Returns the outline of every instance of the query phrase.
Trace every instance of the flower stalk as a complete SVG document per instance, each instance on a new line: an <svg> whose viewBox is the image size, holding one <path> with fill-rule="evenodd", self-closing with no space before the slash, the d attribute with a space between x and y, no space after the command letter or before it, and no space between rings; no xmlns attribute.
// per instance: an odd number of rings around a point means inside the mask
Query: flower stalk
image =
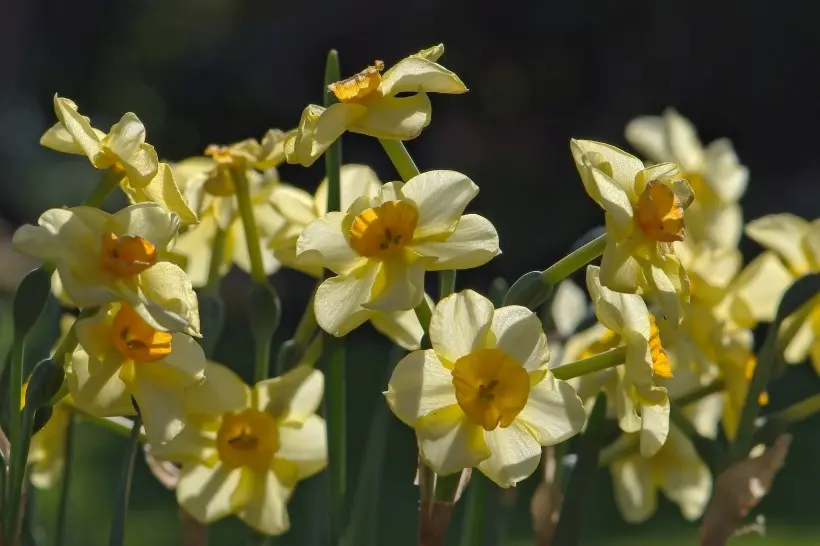
<svg viewBox="0 0 820 546"><path fill-rule="evenodd" d="M624 363L627 349L626 346L621 346L587 358L583 359L552 369L554 376L560 380L566 380L614 367Z"/></svg>
<svg viewBox="0 0 820 546"><path fill-rule="evenodd" d="M574 251L543 271L541 278L544 283L551 285L555 285L603 254L607 241L608 235L605 233L596 238Z"/></svg>

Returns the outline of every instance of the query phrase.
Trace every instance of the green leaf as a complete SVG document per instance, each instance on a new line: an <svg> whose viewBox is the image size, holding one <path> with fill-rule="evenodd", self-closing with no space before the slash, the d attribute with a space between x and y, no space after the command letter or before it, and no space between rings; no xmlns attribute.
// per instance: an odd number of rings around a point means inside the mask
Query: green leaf
<svg viewBox="0 0 820 546"><path fill-rule="evenodd" d="M139 431L141 427L141 416L137 413L128 441L120 472L115 501L115 505L109 542L109 546L123 546L124 542L127 514L134 467L139 440Z"/></svg>
<svg viewBox="0 0 820 546"><path fill-rule="evenodd" d="M15 332L15 337L20 338L26 334L34 325L45 307L51 292L51 281L52 269L42 266L29 272L22 280L15 294L13 304L13 316Z"/></svg>
<svg viewBox="0 0 820 546"><path fill-rule="evenodd" d="M503 301L503 306L514 305L520 305L531 309L535 309L545 302L549 297L553 289L553 286L545 282L542 277L543 273L539 271L531 271L521 276L509 289Z"/></svg>
<svg viewBox="0 0 820 546"><path fill-rule="evenodd" d="M63 384L65 377L65 371L62 364L50 358L41 361L37 364L29 377L28 385L26 393L25 405L36 410L43 406L50 404L51 399L59 392Z"/></svg>

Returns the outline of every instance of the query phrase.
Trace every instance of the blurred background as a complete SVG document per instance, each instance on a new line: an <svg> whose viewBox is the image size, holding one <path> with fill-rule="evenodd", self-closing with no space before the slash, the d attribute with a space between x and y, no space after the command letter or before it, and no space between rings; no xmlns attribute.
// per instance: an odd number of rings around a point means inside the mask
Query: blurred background
<svg viewBox="0 0 820 546"><path fill-rule="evenodd" d="M820 49L820 4L809 2L670 0L663 2L580 0L561 3L509 0L502 3L422 0L389 3L373 0L304 3L239 0L121 0L117 2L32 0L5 4L0 24L0 220L2 227L0 285L7 296L30 263L10 255L9 236L20 223L33 222L45 208L78 204L99 179L85 159L40 148L38 138L55 121L51 97L56 93L73 99L97 127L107 128L128 110L138 113L162 159L175 160L201 154L206 145L260 137L269 128L292 129L306 103L321 101L323 65L329 47L340 51L343 73L353 74L379 58L389 65L415 51L443 41L448 49L440 62L457 73L471 90L466 96L433 96L434 122L408 148L421 169L448 168L466 173L482 190L470 209L491 219L498 229L504 254L483 268L459 274L458 287L485 291L496 276L512 281L527 270L542 269L564 254L578 237L602 222L601 210L585 195L569 154L569 138L589 138L627 147L622 131L628 120L673 106L695 123L704 142L728 136L752 174L743 202L746 219L784 210L812 219L820 212L820 158L816 126L820 120L820 79L813 78ZM819 544L815 494L820 488L818 418L797 426L795 444L771 494L757 511L767 516L768 537L742 537L737 544ZM105 545L124 440L83 422L78 426L69 529L75 546ZM366 326L355 333L349 347L350 485L355 486L373 410L381 405L390 345ZM414 447L411 431L390 416L385 434L389 451L382 474L382 509L372 516L379 528L379 545L414 545ZM649 524L634 528L622 522L613 504L609 474L601 471L597 498L588 499L594 514L583 544L696 544L697 525L684 523L676 508L665 501ZM127 544L179 545L181 539L173 495L156 482L140 460L132 495ZM229 321L215 356L250 377L252 359L244 308L249 279L235 270L223 285ZM293 502L294 530L280 544L302 545L325 524L323 507L311 502L311 494L326 485L320 476L299 490ZM309 294L312 280L285 270L274 277L286 310L279 337L290 337ZM344 139L344 162L370 164L384 181L398 178L376 140L351 134ZM533 545L528 499L535 484L526 483L509 499L508 544ZM808 366L798 366L773 388L771 409L779 408L820 384ZM312 191L323 176L321 160L311 169L283 165L281 178ZM243 528L231 519L214 526L212 545L245 540ZM56 492L39 493L34 508L46 531L54 520ZM56 305L38 333L43 353L56 336ZM746 239L741 246L748 259L760 250ZM112 210L124 204L120 196L107 202Z"/></svg>

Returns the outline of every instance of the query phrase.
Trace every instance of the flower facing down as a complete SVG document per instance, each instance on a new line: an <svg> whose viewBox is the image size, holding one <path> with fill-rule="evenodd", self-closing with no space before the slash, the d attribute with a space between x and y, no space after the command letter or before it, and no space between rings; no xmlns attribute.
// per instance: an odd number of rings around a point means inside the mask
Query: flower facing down
<svg viewBox="0 0 820 546"><path fill-rule="evenodd" d="M386 394L387 402L398 418L416 430L421 457L437 474L450 474L465 468L476 467L501 487L512 486L532 474L539 464L542 447L557 444L578 433L584 425L586 415L581 401L568 383L557 380L547 368L549 352L538 316L522 306L507 306L495 310L489 300L469 289L447 297L437 304L429 327L432 349L413 352L400 361L393 373Z"/></svg>
<svg viewBox="0 0 820 546"><path fill-rule="evenodd" d="M199 344L187 334L162 332L150 327L128 304L112 304L102 307L96 315L76 321L76 331L79 344L71 357L67 381L74 404L87 412L100 416L130 415L134 413L131 399L132 395L139 406L147 435L152 442L163 442L172 438L183 429L183 392L204 380L205 356Z"/></svg>
<svg viewBox="0 0 820 546"><path fill-rule="evenodd" d="M297 241L299 236L310 223L325 215L327 211L327 178L320 185L313 196L299 188L285 184L279 184L271 191L270 201L273 206L286 220L285 227L275 236L270 239L268 246L273 252L274 257L284 265L304 272L317 278L321 278L323 270L319 265L304 266L296 257ZM386 313L371 311L368 318L374 327L397 344L408 350L418 349L424 332L413 309ZM364 196L375 199L378 195L382 185L374 171L366 165L347 164L341 167L340 185L341 195L341 210L346 211L355 200Z"/></svg>
<svg viewBox="0 0 820 546"><path fill-rule="evenodd" d="M298 481L314 475L325 467L327 460L325 420L315 414L323 394L323 377L321 372L305 367L298 367L280 377L263 381L250 389L229 368L208 362L205 382L187 393L185 403L187 425L181 434L166 444L150 446L152 456L183 464L176 498L181 506L201 523L209 523L233 513L254 529L269 535L286 533L290 525L286 504Z"/></svg>
<svg viewBox="0 0 820 546"><path fill-rule="evenodd" d="M160 261L160 253L165 250L178 231L179 218L155 203L142 203L127 207L112 215L95 208L83 206L65 209L50 209L40 216L38 226L24 225L15 232L13 239L14 248L18 251L56 265L65 293L81 309L120 301L127 302L154 329L183 332L199 336L198 302L190 281L182 269L172 263Z"/></svg>
<svg viewBox="0 0 820 546"><path fill-rule="evenodd" d="M155 202L178 215L184 225L196 223L197 217L183 198L168 164L159 162L154 147L145 142L146 129L135 113L128 112L106 133L91 126L89 118L81 115L74 101L54 95L55 112L59 121L43 134L40 141L42 145L60 152L87 156L93 166L98 169L107 169L117 175L121 187L132 203Z"/></svg>
<svg viewBox="0 0 820 546"><path fill-rule="evenodd" d="M748 169L740 163L731 142L724 138L716 140L704 148L692 123L670 107L660 116L644 116L631 121L626 128L626 139L653 162L671 162L680 166L684 172L683 176L690 184L697 198L687 213L687 233L696 242L709 242L721 248L732 248L737 246L742 232L742 212L738 201L746 190L748 179Z"/></svg>
<svg viewBox="0 0 820 546"><path fill-rule="evenodd" d="M675 330L683 317L683 307L689 296L688 278L675 253L672 243L685 240L684 213L694 199L692 189L676 165L665 163L646 168L638 158L609 145L593 141L571 140L571 150L586 191L605 211L608 239L602 258L600 278L603 285L618 292L631 293L642 292L659 303L663 314L661 318Z"/></svg>
<svg viewBox="0 0 820 546"><path fill-rule="evenodd" d="M327 108L311 104L303 112L298 128L289 133L284 147L288 162L310 166L345 130L382 139L405 140L416 138L431 121L431 105L427 94L432 92L454 94L466 93L467 89L458 76L435 62L444 52L444 46L440 44L407 57L383 73L384 63L380 61L347 79L331 84L328 88L340 102ZM409 96L396 96L403 93L413 93Z"/></svg>
<svg viewBox="0 0 820 546"><path fill-rule="evenodd" d="M346 212L329 212L306 227L297 240L297 258L306 266L322 266L338 275L323 282L317 290L314 304L317 321L324 330L337 336L344 335L370 318L372 310L387 313L412 309L421 303L424 296L424 271L479 267L500 253L496 228L485 218L474 214L462 215L466 206L477 194L478 188L468 177L453 171L429 171L414 177L405 184L394 182L383 185L376 197L363 196L352 203Z"/></svg>

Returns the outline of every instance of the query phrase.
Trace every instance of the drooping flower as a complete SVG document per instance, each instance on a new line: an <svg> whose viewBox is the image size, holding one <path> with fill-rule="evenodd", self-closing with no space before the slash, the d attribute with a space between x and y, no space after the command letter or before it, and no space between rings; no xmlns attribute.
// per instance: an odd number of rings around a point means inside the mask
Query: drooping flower
<svg viewBox="0 0 820 546"><path fill-rule="evenodd" d="M162 332L150 327L128 304L110 304L102 307L96 315L76 322L76 331L79 344L71 357L67 380L73 403L87 412L100 416L130 415L134 413L131 397L136 400L143 418L146 434L152 442L159 443L170 440L184 428L183 391L202 382L204 377L205 357L200 345L187 334Z"/></svg>
<svg viewBox="0 0 820 546"><path fill-rule="evenodd" d="M112 215L95 208L83 206L65 209L50 209L41 215L38 226L24 225L14 233L13 243L16 250L56 265L64 289L72 301L82 308L102 305L114 302L126 302L153 328L170 331L180 331L199 336L198 303L190 282L184 271L172 263L161 261L161 251L166 249L178 231L179 218L156 203L141 203L127 207Z"/></svg>
<svg viewBox="0 0 820 546"><path fill-rule="evenodd" d="M405 423L416 430L421 457L437 474L450 474L465 468L477 468L503 488L512 486L532 474L540 461L542 447L557 444L578 433L583 426L586 417L582 403L568 383L557 380L547 368L549 351L539 318L525 307L511 306L495 309L489 300L469 289L447 297L437 304L429 327L432 349L413 352L400 361L393 373L385 396L393 412Z"/></svg>
<svg viewBox="0 0 820 546"><path fill-rule="evenodd" d="M227 367L208 362L205 382L188 392L185 399L186 428L167 444L150 446L154 457L182 463L182 469L177 491L178 503L200 523L209 523L233 513L255 529L270 536L286 532L290 525L286 504L298 482L319 472L326 466L327 454L325 421L316 414L323 392L323 377L320 371L300 366L280 377L260 382L250 388Z"/></svg>
<svg viewBox="0 0 820 546"><path fill-rule="evenodd" d="M416 138L431 121L431 105L427 92L455 94L465 93L467 89L458 76L435 62L444 52L444 46L440 44L409 56L383 73L384 63L380 61L349 78L329 85L329 89L340 102L327 108L312 104L304 109L298 128L288 134L285 147L288 162L310 166L345 130L382 139L405 140ZM396 96L404 93L413 93L409 96Z"/></svg>
<svg viewBox="0 0 820 546"><path fill-rule="evenodd" d="M98 169L107 169L120 177L120 186L132 203L155 202L178 215L183 225L197 223L196 215L187 204L174 180L172 171L167 163L160 163L153 146L145 142L146 129L135 114L128 112L106 133L91 126L89 118L81 115L76 104L71 100L54 95L55 112L59 121L44 133L40 141L41 145L61 152L87 156L93 166Z"/></svg>
<svg viewBox="0 0 820 546"><path fill-rule="evenodd" d="M327 211L327 178L320 185L313 196L299 188L285 184L278 184L270 193L270 201L274 207L288 222L267 244L273 251L274 257L284 265L304 272L317 278L321 278L323 269L316 265L303 265L296 257L297 241L299 236L310 223L325 215ZM406 310L389 313L371 311L368 319L375 328L397 344L408 350L419 349L423 330L413 310ZM377 198L382 185L374 171L365 165L348 164L341 167L340 184L341 210L346 211L359 197L366 196L372 198Z"/></svg>
<svg viewBox="0 0 820 546"><path fill-rule="evenodd" d="M363 196L352 203L346 212L330 212L309 224L297 239L297 258L306 266L322 266L338 274L320 284L315 297L315 314L320 327L336 336L344 335L370 318L371 311L392 312L414 309L424 298L424 271L473 268L482 265L500 253L496 230L488 220L476 214L462 215L466 206L477 194L478 188L468 177L453 171L429 171L414 177L405 184L398 182L384 184L376 197Z"/></svg>
<svg viewBox="0 0 820 546"><path fill-rule="evenodd" d="M694 193L676 165L665 163L646 168L639 159L610 145L592 141L571 140L571 151L585 188L590 197L604 209L608 237L601 264L600 278L603 285L612 290L627 293L643 293L648 297L657 301L663 314L658 318L671 327L667 331L674 332L683 317L683 307L689 296L688 278L675 253L673 242L685 240L684 213L694 199Z"/></svg>
<svg viewBox="0 0 820 546"><path fill-rule="evenodd" d="M742 212L738 201L746 190L748 179L748 169L739 162L731 141L723 138L703 146L692 123L672 108L667 108L661 116L644 116L631 121L626 128L626 139L652 162L671 162L680 166L686 179L693 189L696 199L686 213L687 235L695 242L710 242L721 248L735 248L742 234Z"/></svg>

